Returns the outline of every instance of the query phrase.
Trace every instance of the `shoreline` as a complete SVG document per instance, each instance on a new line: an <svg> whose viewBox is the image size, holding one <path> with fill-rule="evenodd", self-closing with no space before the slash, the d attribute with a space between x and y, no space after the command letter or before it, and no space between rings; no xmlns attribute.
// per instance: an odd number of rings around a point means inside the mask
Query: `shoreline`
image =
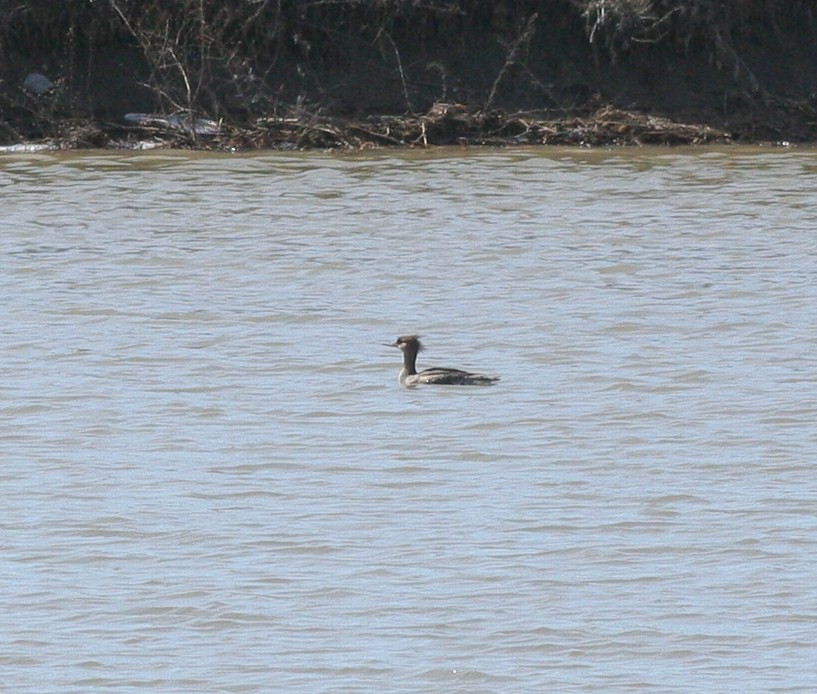
<svg viewBox="0 0 817 694"><path fill-rule="evenodd" d="M585 148L660 146L750 145L811 147L817 144L817 134L804 126L798 138L768 137L777 129L774 125L752 122L750 133L743 129L731 130L706 124L681 122L665 117L624 110L608 105L574 114L555 114L535 111L513 112L471 110L461 104L437 103L425 114L370 116L364 119L319 116L259 118L254 125L241 127L181 116L142 115L144 123L102 123L72 120L55 124L56 137L0 145L0 153L53 151L106 150L142 150L165 149L234 152L269 151L403 149L455 146L468 147L556 146ZM757 130L767 137L751 137Z"/></svg>
<svg viewBox="0 0 817 694"><path fill-rule="evenodd" d="M608 0L450 0L418 3L412 0L252 3L236 0L213 4L182 0L172 6L155 0L57 4L43 0L0 7L0 148L103 149L173 148L229 151L464 146L553 145L588 147L757 143L817 144L817 16L807 3L776 3L769 0Z"/></svg>

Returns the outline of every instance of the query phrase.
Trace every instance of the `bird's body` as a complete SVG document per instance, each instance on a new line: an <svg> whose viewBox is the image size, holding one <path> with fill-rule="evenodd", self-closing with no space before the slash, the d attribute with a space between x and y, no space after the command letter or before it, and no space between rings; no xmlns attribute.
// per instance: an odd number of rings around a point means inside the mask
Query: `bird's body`
<svg viewBox="0 0 817 694"><path fill-rule="evenodd" d="M418 352L424 348L416 335L399 336L396 341L388 346L398 347L403 353L403 365L398 380L401 386L410 387L427 384L432 385L491 385L500 379L498 377L465 371L461 369L433 367L417 372L416 367L416 360Z"/></svg>

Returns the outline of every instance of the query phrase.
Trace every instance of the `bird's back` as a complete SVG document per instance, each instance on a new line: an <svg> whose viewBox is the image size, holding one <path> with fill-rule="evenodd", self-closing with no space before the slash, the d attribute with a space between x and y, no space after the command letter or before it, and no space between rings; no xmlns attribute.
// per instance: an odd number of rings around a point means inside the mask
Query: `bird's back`
<svg viewBox="0 0 817 694"><path fill-rule="evenodd" d="M445 368L433 367L421 371L413 377L415 383L446 385L491 385L500 379L497 377L484 375L451 368Z"/></svg>

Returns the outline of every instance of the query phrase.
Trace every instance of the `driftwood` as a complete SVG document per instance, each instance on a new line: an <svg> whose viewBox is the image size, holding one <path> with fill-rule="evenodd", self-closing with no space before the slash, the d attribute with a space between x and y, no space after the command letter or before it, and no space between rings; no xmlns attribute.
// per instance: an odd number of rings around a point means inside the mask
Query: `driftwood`
<svg viewBox="0 0 817 694"><path fill-rule="evenodd" d="M222 125L217 134L204 137L188 132L156 127L153 121L120 124L70 121L61 126L57 137L49 139L50 147L61 149L96 147L144 149L162 147L236 151L266 149L338 149L355 150L387 147L484 146L562 145L587 147L657 145L689 145L740 142L781 142L784 128L776 131L768 126L754 130L751 122L738 123L736 132L695 123L680 123L665 117L604 106L579 113L525 112L510 113L472 109L460 104L436 103L427 113L368 117L364 119L347 119L310 114L284 117L264 117L245 127ZM814 103L780 103L778 107L782 119L804 110L816 118Z"/></svg>
<svg viewBox="0 0 817 694"><path fill-rule="evenodd" d="M606 107L581 116L557 117L551 114L490 112L469 109L462 105L437 103L425 114L371 117L364 121L333 119L304 122L291 119L265 119L257 124L266 132L259 139L271 146L287 143L291 146L335 148L400 147L421 147L455 145L483 145L494 146L551 144L582 146L635 145L644 144L700 144L732 141L730 133L703 125L677 123L669 119Z"/></svg>

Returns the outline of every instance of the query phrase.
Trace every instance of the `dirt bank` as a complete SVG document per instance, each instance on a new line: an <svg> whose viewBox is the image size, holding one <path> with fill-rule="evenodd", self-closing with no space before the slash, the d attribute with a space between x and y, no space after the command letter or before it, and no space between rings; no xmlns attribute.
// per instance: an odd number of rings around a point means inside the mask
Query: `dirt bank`
<svg viewBox="0 0 817 694"><path fill-rule="evenodd" d="M15 2L0 2L0 145L44 140L58 147L119 147L163 145L223 149L318 147L427 146L441 144L685 144L719 142L817 142L817 12L812 3L793 0L726 0L722 2L642 0L360 0L203 3L183 0L170 3L109 0L92 3Z"/></svg>

